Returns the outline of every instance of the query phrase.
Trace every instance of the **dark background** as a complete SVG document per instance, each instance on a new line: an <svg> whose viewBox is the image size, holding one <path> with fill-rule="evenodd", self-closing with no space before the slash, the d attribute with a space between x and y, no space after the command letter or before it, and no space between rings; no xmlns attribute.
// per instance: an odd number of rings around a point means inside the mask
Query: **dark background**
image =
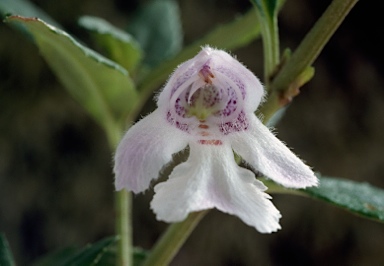
<svg viewBox="0 0 384 266"><path fill-rule="evenodd" d="M5 232L19 264L25 265L47 252L71 245L84 245L114 233L113 178L111 171L111 153L102 130L66 92L40 56L36 47L18 32L0 23L0 231ZM366 181L384 189L384 133L384 100L382 19L383 1L362 0L355 7L315 63L316 75L295 100L278 126L279 136L315 169L325 175L342 177L358 181ZM306 198L284 195L274 195L274 203L283 215L281 222L283 230L270 235L262 235L236 218L216 211L211 211L202 221L175 259L173 265L384 265L384 225L360 218L325 203ZM38 0L32 1L46 11L69 31L81 38L82 33L76 25L77 18L84 14L100 16L121 27L126 26L132 13L143 1L113 1ZM228 22L251 7L247 0L179 0L185 45L201 37L219 24ZM280 15L281 46L294 49L331 1L288 0ZM134 243L145 248L150 248L166 225L156 221L149 207L152 192L134 197ZM259 76L262 76L262 52L260 40L256 40L250 46L232 52Z"/></svg>

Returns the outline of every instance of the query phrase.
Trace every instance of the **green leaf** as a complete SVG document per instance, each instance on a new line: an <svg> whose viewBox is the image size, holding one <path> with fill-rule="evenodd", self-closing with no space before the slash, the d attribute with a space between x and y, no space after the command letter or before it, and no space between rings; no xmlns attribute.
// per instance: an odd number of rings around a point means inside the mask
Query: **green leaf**
<svg viewBox="0 0 384 266"><path fill-rule="evenodd" d="M32 266L49 266L53 265L58 266L70 266L91 265L110 266L116 265L116 244L120 237L114 236L113 237L109 237L89 245L82 249L70 247L47 255L35 262ZM140 248L134 247L133 250L133 264L137 266L141 265L148 256L148 251L144 250Z"/></svg>
<svg viewBox="0 0 384 266"><path fill-rule="evenodd" d="M115 236L109 237L99 241L86 247L72 256L71 256L64 261L62 265L74 265L72 266L79 265L101 265L105 266L110 265L115 265L114 258L111 248L115 245L119 238Z"/></svg>
<svg viewBox="0 0 384 266"><path fill-rule="evenodd" d="M99 45L109 54L110 58L120 64L130 72L134 71L142 59L143 53L138 42L129 34L119 29L112 25L108 22L103 19L97 17L87 16L82 16L79 21L79 25L86 29L92 33L92 37L97 44Z"/></svg>
<svg viewBox="0 0 384 266"><path fill-rule="evenodd" d="M130 23L128 30L139 42L146 53L144 61L148 66L153 67L174 55L181 50L182 44L182 32L179 9L177 3L171 0L154 0L141 9Z"/></svg>
<svg viewBox="0 0 384 266"><path fill-rule="evenodd" d="M42 258L33 264L35 266L49 266L53 265L62 266L69 266L92 265L103 265L101 266L115 265L115 256L114 247L119 237L113 236L101 240L93 244L89 244L84 248L80 249L76 248L66 248L48 255Z"/></svg>
<svg viewBox="0 0 384 266"><path fill-rule="evenodd" d="M6 22L22 25L33 35L35 42L43 56L69 92L91 115L98 122L107 130L116 131L116 119L121 117L129 112L137 100L137 95L132 81L126 70L119 65L105 58L93 51L82 45L65 32L54 27L36 18L26 18L18 16L11 16L6 19Z"/></svg>
<svg viewBox="0 0 384 266"><path fill-rule="evenodd" d="M321 176L320 174L316 174L319 180L319 187L309 187L311 188L297 190L293 189L289 189L277 184L269 179L261 178L261 180L268 188L268 193L292 194L293 195L307 196L324 201L342 208L355 214L380 222L384 222L384 189L375 187L365 182L358 182L345 179Z"/></svg>
<svg viewBox="0 0 384 266"><path fill-rule="evenodd" d="M15 264L15 262L12 254L7 240L4 234L2 232L0 235L0 265L3 266L14 266Z"/></svg>
<svg viewBox="0 0 384 266"><path fill-rule="evenodd" d="M65 265L64 263L70 258L74 256L79 252L79 248L72 247L68 247L61 250L56 251L44 256L37 261L33 263L33 266L42 266L61 265Z"/></svg>
<svg viewBox="0 0 384 266"><path fill-rule="evenodd" d="M149 253L148 251L141 248L135 247L134 246L133 253L133 264L136 266L142 265L142 264L145 260L148 257Z"/></svg>
<svg viewBox="0 0 384 266"><path fill-rule="evenodd" d="M26 17L37 17L41 19L58 28L61 28L61 26L45 12L30 2L29 1L19 0L0 0L0 13L4 18L4 16L13 15L18 15Z"/></svg>
<svg viewBox="0 0 384 266"><path fill-rule="evenodd" d="M384 190L373 186L364 182L364 183L343 179L324 177L319 177L320 183L319 187L312 187L302 191L315 198L327 201L349 211L371 219L383 222L384 220Z"/></svg>

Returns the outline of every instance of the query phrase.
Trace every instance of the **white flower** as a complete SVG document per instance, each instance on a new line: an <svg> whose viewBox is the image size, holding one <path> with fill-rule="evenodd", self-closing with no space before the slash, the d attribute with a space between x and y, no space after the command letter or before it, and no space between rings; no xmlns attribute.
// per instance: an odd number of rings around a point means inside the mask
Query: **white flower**
<svg viewBox="0 0 384 266"><path fill-rule="evenodd" d="M159 220L170 222L182 221L189 213L215 207L223 212L238 216L242 221L264 233L268 233L278 230L280 214L270 200L270 196L263 192L267 189L262 182L258 181L250 170L238 166L235 161L233 151L239 155L254 169L283 186L294 188L301 188L317 185L317 179L312 171L281 142L261 123L254 113L263 98L264 90L259 80L244 66L226 52L205 46L196 56L180 65L175 71L158 97L156 110L130 128L117 148L114 171L116 175L115 185L117 190L126 189L135 193L142 192L149 187L151 180L158 178L159 172L172 158L172 154L182 150L189 146L190 152L188 160L175 167L168 180L155 186L155 195L150 205Z"/></svg>

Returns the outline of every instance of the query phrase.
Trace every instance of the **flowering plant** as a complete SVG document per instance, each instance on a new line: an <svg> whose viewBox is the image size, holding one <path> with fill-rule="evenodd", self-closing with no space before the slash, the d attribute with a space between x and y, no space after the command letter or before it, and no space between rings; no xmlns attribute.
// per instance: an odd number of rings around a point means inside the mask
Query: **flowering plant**
<svg viewBox="0 0 384 266"><path fill-rule="evenodd" d="M263 192L267 189L262 183L256 179L251 171L240 167L236 164L232 149L256 170L275 181L287 187L303 188L317 184L317 179L312 171L303 163L260 122L254 113L265 95L263 87L258 79L238 61L225 52L205 46L195 57L180 65L175 71L158 97L158 109L130 128L117 148L115 158L116 190L126 189L137 193L148 189L151 179L156 179L162 167L170 161L172 154L182 150L188 145L190 149L189 159L175 168L167 181L156 185L154 198L151 205L158 219L169 222L178 222L184 220L190 212L199 211L215 207L224 212L237 215L247 224L253 226L261 232L267 233L275 231L280 228L278 221L281 215L268 199L269 195Z"/></svg>

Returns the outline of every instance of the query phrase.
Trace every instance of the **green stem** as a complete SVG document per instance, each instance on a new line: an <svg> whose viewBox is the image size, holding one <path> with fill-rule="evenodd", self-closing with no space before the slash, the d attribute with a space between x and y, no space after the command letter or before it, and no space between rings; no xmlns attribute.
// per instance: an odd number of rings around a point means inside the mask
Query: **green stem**
<svg viewBox="0 0 384 266"><path fill-rule="evenodd" d="M115 199L116 225L116 233L119 237L119 240L117 244L117 253L116 266L130 266L133 264L132 239L131 212L132 207L131 198L131 193L125 190L115 192ZM113 151L118 144L121 138L122 131L116 122L112 123L112 119L109 126L105 129L110 146Z"/></svg>
<svg viewBox="0 0 384 266"><path fill-rule="evenodd" d="M264 82L267 89L269 89L269 85L272 77L280 61L279 33L278 30L278 20L277 16L280 9L284 1L280 1L276 3L276 6L272 7L267 4L266 1L261 1L253 0L254 6L257 15L260 26L262 38L263 45L264 67Z"/></svg>
<svg viewBox="0 0 384 266"><path fill-rule="evenodd" d="M267 101L256 111L257 115L261 118L263 123L266 124L272 117L281 107L279 103L279 94L275 91L271 91Z"/></svg>
<svg viewBox="0 0 384 266"><path fill-rule="evenodd" d="M297 49L288 61L282 68L274 79L271 84L271 91L267 102L262 106L258 112L263 114L264 122L268 121L277 110L282 107L280 103L280 92L287 89L307 67L311 66L323 48L340 25L346 16L358 0L334 0L314 26L306 36Z"/></svg>
<svg viewBox="0 0 384 266"><path fill-rule="evenodd" d="M190 214L184 221L170 225L166 232L164 234L153 249L144 263L143 266L165 266L169 264L187 238L200 221L205 215L209 211L207 210L204 211L196 212Z"/></svg>
<svg viewBox="0 0 384 266"><path fill-rule="evenodd" d="M265 24L261 26L263 46L264 62L264 82L268 90L271 77L275 71L276 67L279 63L280 58L279 41L278 31L277 18L277 14L272 17L264 20Z"/></svg>
<svg viewBox="0 0 384 266"><path fill-rule="evenodd" d="M264 185L268 187L267 193L272 194L285 194L302 196L306 196L306 193L299 189L294 189L286 188L281 185L280 185L269 179L265 178L260 178L260 181L262 181Z"/></svg>
<svg viewBox="0 0 384 266"><path fill-rule="evenodd" d="M116 218L116 232L120 237L117 248L117 256L116 265L121 266L128 266L132 265L133 261L132 242L131 214L131 193L125 190L122 190L115 193Z"/></svg>
<svg viewBox="0 0 384 266"><path fill-rule="evenodd" d="M329 40L346 16L357 2L359 0L333 0L329 7L328 7L324 13L305 37L289 60L288 61L279 72L271 84L273 90L284 90L309 66L311 66Z"/></svg>

